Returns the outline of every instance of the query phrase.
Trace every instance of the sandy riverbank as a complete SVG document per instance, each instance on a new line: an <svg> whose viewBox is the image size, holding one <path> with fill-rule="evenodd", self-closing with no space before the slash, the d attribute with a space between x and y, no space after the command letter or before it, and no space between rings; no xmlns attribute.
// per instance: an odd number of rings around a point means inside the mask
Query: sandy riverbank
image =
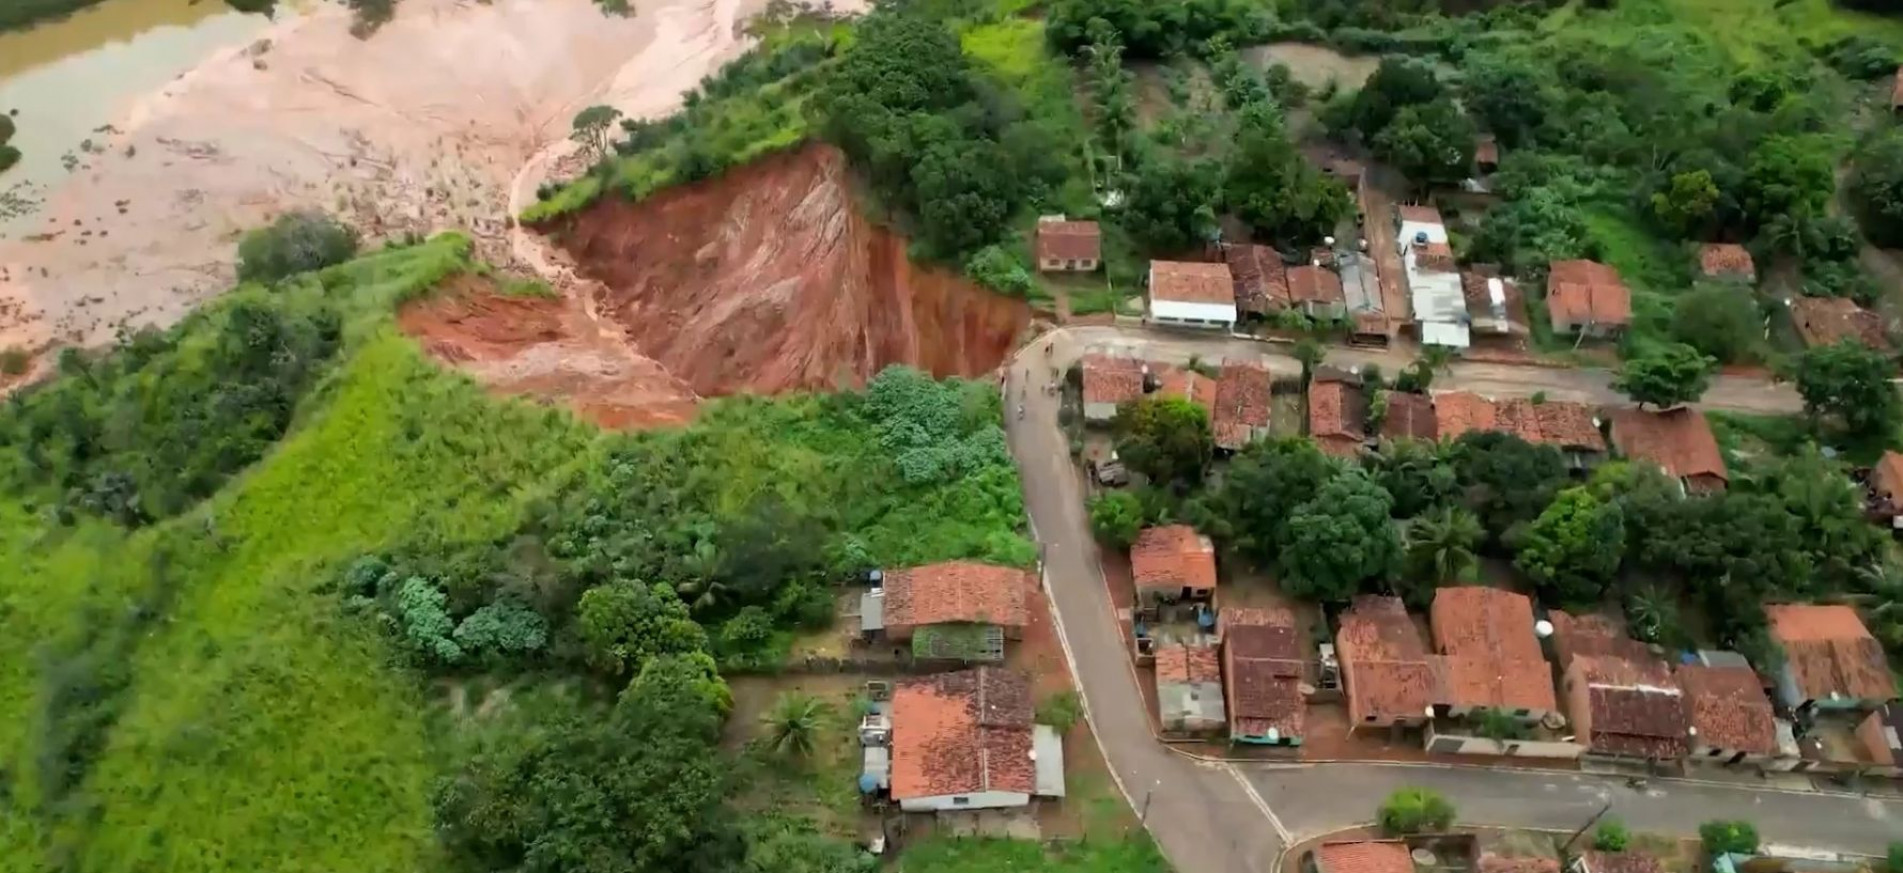
<svg viewBox="0 0 1903 873"><path fill-rule="evenodd" d="M739 28L763 0L636 0L632 18L605 16L588 0L403 0L398 17L367 41L350 36L346 11L332 6L277 24L264 42L215 55L133 109L105 149L50 194L33 238L0 244L0 347L108 342L119 322L167 325L230 283L234 243L242 230L290 208L318 207L341 213L375 239L461 227L475 234L486 258L507 260L510 188L531 158L567 136L571 116L584 106L607 101L634 115L670 111L684 91L745 47Z"/></svg>

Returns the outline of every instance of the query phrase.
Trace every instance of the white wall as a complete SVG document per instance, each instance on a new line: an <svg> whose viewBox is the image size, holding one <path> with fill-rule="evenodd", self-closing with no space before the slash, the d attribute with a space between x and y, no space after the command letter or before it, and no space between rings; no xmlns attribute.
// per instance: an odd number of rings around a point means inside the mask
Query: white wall
<svg viewBox="0 0 1903 873"><path fill-rule="evenodd" d="M1490 738L1433 732L1430 726L1424 747L1432 753L1563 759L1576 759L1584 753L1584 747L1576 742L1525 740L1496 741Z"/></svg>
<svg viewBox="0 0 1903 873"><path fill-rule="evenodd" d="M1150 306L1151 320L1163 323L1174 323L1215 322L1218 324L1191 324L1202 327L1231 327L1237 319L1237 311L1234 304L1199 303L1152 299Z"/></svg>
<svg viewBox="0 0 1903 873"><path fill-rule="evenodd" d="M1026 806L1030 801L1030 796L1024 793L992 791L957 795L942 795L900 799L899 804L902 810L908 812L931 812ZM960 798L967 802L959 803Z"/></svg>
<svg viewBox="0 0 1903 873"><path fill-rule="evenodd" d="M1107 422L1113 419L1117 411L1117 404L1111 403L1085 403L1084 408L1084 414L1087 421L1100 422Z"/></svg>

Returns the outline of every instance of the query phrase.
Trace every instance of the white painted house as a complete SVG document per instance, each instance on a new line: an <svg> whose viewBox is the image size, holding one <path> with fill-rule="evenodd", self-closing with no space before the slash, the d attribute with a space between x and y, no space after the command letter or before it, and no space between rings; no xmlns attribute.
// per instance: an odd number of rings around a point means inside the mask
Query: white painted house
<svg viewBox="0 0 1903 873"><path fill-rule="evenodd" d="M1152 324L1209 329L1232 329L1238 317L1234 282L1228 264L1222 263L1152 261L1149 274L1150 307L1149 319Z"/></svg>
<svg viewBox="0 0 1903 873"><path fill-rule="evenodd" d="M993 667L902 679L893 693L892 715L890 795L906 812L934 812L1027 806L1035 796L1063 796L1062 740L1052 731L1039 731L1033 723L1034 703L1028 679L1017 672Z"/></svg>

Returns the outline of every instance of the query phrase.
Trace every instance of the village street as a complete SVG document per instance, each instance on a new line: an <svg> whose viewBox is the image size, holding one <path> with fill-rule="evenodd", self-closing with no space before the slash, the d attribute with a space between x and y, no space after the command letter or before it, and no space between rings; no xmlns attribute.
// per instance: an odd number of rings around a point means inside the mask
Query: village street
<svg viewBox="0 0 1903 873"><path fill-rule="evenodd" d="M1544 828L1575 828L1609 799L1635 829L1691 836L1702 821L1729 817L1754 819L1769 840L1873 853L1903 833L1903 803L1839 796L1791 794L1728 786L1656 781L1646 795L1633 791L1619 778L1580 774L1349 764L1287 766L1211 764L1177 754L1154 739L1089 530L1082 486L1057 419L1058 397L1045 392L1087 348L1111 346L1167 360L1250 356L1292 376L1300 365L1262 344L1220 337L1198 340L1137 330L1094 327L1059 330L1027 346L1007 368L1006 431L1023 479L1027 510L1042 553L1046 585L1091 724L1118 784L1177 869L1199 873L1270 873L1287 846L1314 835L1367 822L1384 796L1400 785L1428 785L1448 795L1471 823ZM1457 364L1435 387L1465 387L1505 396L1545 391L1556 399L1618 399L1607 387L1604 372ZM1767 411L1792 411L1798 404L1787 388L1748 380L1734 380L1707 396L1707 407ZM1331 348L1329 360L1344 365L1374 359L1391 372L1406 364Z"/></svg>

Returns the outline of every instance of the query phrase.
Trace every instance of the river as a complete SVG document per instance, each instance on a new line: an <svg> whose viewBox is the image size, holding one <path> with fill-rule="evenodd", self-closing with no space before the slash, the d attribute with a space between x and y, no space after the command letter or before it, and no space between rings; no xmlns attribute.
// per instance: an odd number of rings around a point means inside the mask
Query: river
<svg viewBox="0 0 1903 873"><path fill-rule="evenodd" d="M23 152L20 163L0 177L0 190L33 203L68 174L63 155L79 157L82 144L120 116L135 99L154 91L221 47L240 44L263 32L271 22L262 16L238 14L219 0L108 0L62 19L17 32L0 33L0 112L12 112L19 129L11 143ZM24 216L7 217L10 211L0 204L0 239L12 238L32 223Z"/></svg>

